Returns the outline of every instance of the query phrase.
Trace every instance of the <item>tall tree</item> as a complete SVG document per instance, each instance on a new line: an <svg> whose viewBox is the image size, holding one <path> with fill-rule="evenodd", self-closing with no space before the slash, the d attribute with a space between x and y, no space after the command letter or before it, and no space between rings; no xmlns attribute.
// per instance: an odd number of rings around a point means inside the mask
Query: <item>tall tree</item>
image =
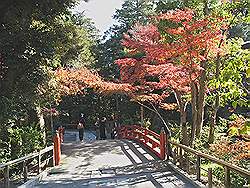
<svg viewBox="0 0 250 188"><path fill-rule="evenodd" d="M101 75L107 78L113 79L119 77L119 71L118 67L114 63L115 60L119 58L124 57L123 47L121 46L120 41L123 37L123 34L127 32L136 22L143 23L148 23L148 16L154 12L154 6L153 2L149 1L137 0L126 0L123 4L121 9L117 9L113 17L117 24L115 24L106 32L103 40L100 44L97 49L97 57L98 61L94 67L98 69L100 74Z"/></svg>
<svg viewBox="0 0 250 188"><path fill-rule="evenodd" d="M22 130L27 131L29 126L33 123L39 123L39 119L42 114L41 108L48 105L53 104L58 97L55 81L53 78L52 70L61 65L75 66L78 59L86 63L91 63L94 59L91 53L91 49L95 42L95 29L89 20L81 15L72 15L70 10L77 4L78 0L66 0L60 1L54 0L48 1L18 0L8 1L4 0L0 2L0 100L0 141L1 155L13 151L15 142L20 137L15 137L14 131ZM45 130L38 126L40 132Z"/></svg>
<svg viewBox="0 0 250 188"><path fill-rule="evenodd" d="M97 32L90 20L85 17L81 14L73 15L69 10L78 2L74 0L66 0L59 3L56 1L45 2L24 0L22 1L14 1L13 3L3 2L0 3L1 13L1 27L0 25L1 35L0 39L1 43L0 46L2 76L1 81L1 96L0 103L2 107L1 112L0 122L2 122L12 115L18 116L34 109L39 102L37 96L39 92L38 85L46 85L50 78L49 71L59 66L81 66L90 64L95 60L91 51L97 39ZM84 62L82 65L77 62Z"/></svg>
<svg viewBox="0 0 250 188"><path fill-rule="evenodd" d="M92 20L88 18L82 13L77 13L75 14L65 15L65 18L60 22L63 26L62 31L64 33L62 36L62 40L58 40L57 42L56 50L54 58L58 61L61 66L66 67L70 67L79 68L85 66L91 66L95 61L93 50L99 38L98 30L96 29Z"/></svg>
<svg viewBox="0 0 250 188"><path fill-rule="evenodd" d="M202 19L198 19L192 10L188 9L184 10L180 10L170 11L164 14L157 16L155 21L158 25L137 26L127 35L123 43L132 53L141 52L145 55L139 61L131 60L121 60L126 69L121 68L121 77L123 78L125 74L128 82L136 78L142 78L146 79L148 75L151 76L149 67L157 66L153 72L156 76L158 72L158 83L163 84L175 91L182 91L189 87L191 88L191 98L193 120L191 137L190 141L190 145L192 145L196 135L199 136L201 127L203 120L205 93L205 83L206 79L205 75L206 65L209 60L216 56L218 48L218 44L221 38L220 24L217 21L222 19L218 18L206 17ZM145 84L145 80L137 84ZM165 75L169 76L164 79ZM181 70L181 74L177 72Z"/></svg>
<svg viewBox="0 0 250 188"><path fill-rule="evenodd" d="M209 71L208 86L211 86L211 92L208 93L208 103L211 109L210 128L208 142L213 144L214 138L214 132L216 127L217 115L219 108L224 106L227 104L232 105L235 109L237 105L242 106L249 106L246 96L247 96L249 92L247 88L244 86L243 82L247 75L246 73L247 69L247 59L250 58L246 55L247 51L240 48L244 41L239 38L233 39L233 37L237 37L241 35L241 37L246 38L246 34L240 33L235 36L233 32L235 28L246 24L250 16L248 15L246 10L250 3L242 0L241 2L231 3L225 4L220 10L219 8L219 13L222 13L227 16L228 20L228 27L223 31L223 35L228 38L227 43L228 53L225 59L218 54L213 63L208 67L210 67ZM219 44L219 48L222 47L222 39ZM229 70L233 72L229 76L228 72Z"/></svg>
<svg viewBox="0 0 250 188"><path fill-rule="evenodd" d="M61 3L55 1L45 2L24 0L22 1L1 1L0 6L1 10L0 31L0 45L2 61L5 67L1 84L1 110L6 111L1 113L1 123L2 121L3 115L9 115L13 112L17 116L25 111L29 109L33 109L36 93L36 88L46 77L44 66L51 66L55 48L55 43L59 38L60 25L58 21L63 14L67 14L69 13L68 9L74 6L76 2L73 0L65 1Z"/></svg>

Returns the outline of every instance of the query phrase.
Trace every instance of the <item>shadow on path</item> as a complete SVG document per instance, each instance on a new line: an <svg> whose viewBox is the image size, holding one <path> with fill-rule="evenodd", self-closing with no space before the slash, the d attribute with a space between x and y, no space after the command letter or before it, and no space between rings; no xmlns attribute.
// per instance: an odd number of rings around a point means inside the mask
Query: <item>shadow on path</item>
<svg viewBox="0 0 250 188"><path fill-rule="evenodd" d="M157 157L139 144L129 140L95 140L97 141L85 142L65 142L62 146L62 151L65 157L64 158L61 165L51 170L49 175L34 187L49 188L55 188L90 187L134 187L148 188L155 187L159 188L166 187L170 188L175 187L189 188L194 187L177 174L170 170L166 162L158 159Z"/></svg>

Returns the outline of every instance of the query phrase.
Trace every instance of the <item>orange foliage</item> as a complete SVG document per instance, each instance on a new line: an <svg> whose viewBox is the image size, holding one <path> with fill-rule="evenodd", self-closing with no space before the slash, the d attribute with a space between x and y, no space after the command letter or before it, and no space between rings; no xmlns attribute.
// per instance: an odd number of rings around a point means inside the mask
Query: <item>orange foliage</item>
<svg viewBox="0 0 250 188"><path fill-rule="evenodd" d="M160 105L160 109L161 107L162 109L171 111L172 110L177 110L178 108L178 104L176 103L164 103Z"/></svg>
<svg viewBox="0 0 250 188"><path fill-rule="evenodd" d="M60 88L59 90L61 94L65 95L84 94L84 89L87 88L92 88L97 92L107 95L115 93L121 93L130 94L132 90L132 87L128 84L122 84L104 81L97 73L86 68L82 68L80 69L58 69L55 73L56 79L58 83Z"/></svg>
<svg viewBox="0 0 250 188"><path fill-rule="evenodd" d="M216 156L220 158L225 156L229 156L229 161L236 164L242 159L250 159L250 142L240 141L236 141L235 143L231 143L227 140L221 140L219 143L210 145L210 149Z"/></svg>

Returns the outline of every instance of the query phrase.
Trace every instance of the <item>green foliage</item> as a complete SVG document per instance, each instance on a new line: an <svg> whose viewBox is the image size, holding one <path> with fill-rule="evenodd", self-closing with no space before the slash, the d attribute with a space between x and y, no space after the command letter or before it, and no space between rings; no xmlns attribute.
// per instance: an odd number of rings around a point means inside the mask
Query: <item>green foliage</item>
<svg viewBox="0 0 250 188"><path fill-rule="evenodd" d="M139 122L139 124L148 129L149 129L151 125L150 118L145 118L145 120L144 118L142 122Z"/></svg>
<svg viewBox="0 0 250 188"><path fill-rule="evenodd" d="M156 6L157 5L156 11L159 13L164 13L170 10L179 9L181 9L185 7L184 3L182 2L184 1L175 0L171 1L165 0L166 1L161 1L157 2Z"/></svg>
<svg viewBox="0 0 250 188"><path fill-rule="evenodd" d="M219 117L219 121L216 127L216 131L219 133L225 133L227 131L228 121L227 119Z"/></svg>
<svg viewBox="0 0 250 188"><path fill-rule="evenodd" d="M92 89L88 88L85 91L85 95L64 96L61 101L57 108L61 113L56 123L60 124L60 123L64 124L71 123L75 123L79 121L80 113L85 113L86 117L87 126L92 127L98 118L106 117L108 121L113 116L118 118L119 123L123 123L127 124L129 122L133 124L139 121L136 117L136 112L138 109L137 105L135 106L133 102L130 102L127 96L120 95L116 95L104 96L100 94L95 93Z"/></svg>
<svg viewBox="0 0 250 188"><path fill-rule="evenodd" d="M23 127L11 127L11 126L6 129L0 129L0 135L1 133L0 142L0 163L3 163L9 160L12 160L41 149L44 148L45 144L43 139L43 130L40 129L39 125L35 124L25 125L21 126Z"/></svg>
<svg viewBox="0 0 250 188"><path fill-rule="evenodd" d="M208 140L209 128L208 126L204 126L202 130L201 135L199 138L195 140L194 148L200 151L206 151L209 145L208 144Z"/></svg>
<svg viewBox="0 0 250 188"><path fill-rule="evenodd" d="M234 136L245 135L250 135L250 123L249 119L245 119L242 115L232 114L229 118L230 122L230 126L228 130L229 136L234 137Z"/></svg>
<svg viewBox="0 0 250 188"><path fill-rule="evenodd" d="M150 1L136 0L126 0L123 4L121 9L116 10L116 12L113 17L116 20L124 27L127 29L131 28L135 23L144 23L144 24L148 22L148 20L147 16L152 16L154 3Z"/></svg>
<svg viewBox="0 0 250 188"><path fill-rule="evenodd" d="M205 1L197 0L180 1L178 0L164 0L156 3L157 6L156 11L159 13L164 13L170 10L179 9L190 8L196 11L196 14L200 16L201 18L205 14L213 12L221 6L217 0L209 0L211 1L203 0Z"/></svg>
<svg viewBox="0 0 250 188"><path fill-rule="evenodd" d="M231 181L231 186L237 188L235 187L239 188L237 187L243 187L243 185L247 185L247 178L245 178L241 176L237 173L236 172L232 172L230 173ZM225 175L224 170L221 166L218 166L212 169L213 176L214 174L218 180L222 182L224 182Z"/></svg>
<svg viewBox="0 0 250 188"><path fill-rule="evenodd" d="M196 139L195 144L195 148L200 151L205 151L206 153L209 147L208 139L209 135L209 129L210 129L209 125L205 125L202 130L201 135L199 139ZM228 120L223 118L219 117L219 120L215 128L214 133L214 138L215 142L219 140L224 135L225 135L228 130Z"/></svg>
<svg viewBox="0 0 250 188"><path fill-rule="evenodd" d="M224 106L230 102L235 109L238 105L241 106L250 106L249 102L246 98L247 94L247 89L244 83L244 80L246 76L246 72L248 67L248 61L250 58L250 56L247 50L242 50L241 47L243 40L238 38L239 39L232 39L228 40L227 45L227 49L230 53L220 60L222 65L219 75L219 78L216 78L215 75L210 74L210 79L208 83L208 87L213 91L209 93L208 98L208 102L214 102L217 92L220 96L220 106ZM211 62L211 66L212 68L215 62Z"/></svg>
<svg viewBox="0 0 250 188"><path fill-rule="evenodd" d="M63 19L57 20L60 28L61 26L61 35L59 36L61 40L58 40L56 44L55 49L54 61L58 61L58 64L66 67L70 67L79 68L85 66L90 66L95 60L92 50L97 43L98 37L98 30L94 27L94 23L82 13L78 13L74 15L69 14L62 17Z"/></svg>

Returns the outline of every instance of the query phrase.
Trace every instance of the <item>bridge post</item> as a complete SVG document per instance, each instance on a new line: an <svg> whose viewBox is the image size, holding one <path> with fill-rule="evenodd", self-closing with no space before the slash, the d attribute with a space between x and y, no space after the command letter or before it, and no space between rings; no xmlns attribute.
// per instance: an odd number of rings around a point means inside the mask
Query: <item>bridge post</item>
<svg viewBox="0 0 250 188"><path fill-rule="evenodd" d="M212 168L208 168L208 188L212 188Z"/></svg>
<svg viewBox="0 0 250 188"><path fill-rule="evenodd" d="M41 165L41 153L39 150L39 153L37 161L38 162L37 169L37 175L41 174L40 173Z"/></svg>
<svg viewBox="0 0 250 188"><path fill-rule="evenodd" d="M163 161L165 159L166 155L166 151L167 139L166 134L164 130L164 128L161 129L160 138L160 157Z"/></svg>
<svg viewBox="0 0 250 188"><path fill-rule="evenodd" d="M53 158L54 156L54 162L56 166L60 164L61 156L61 140L59 135L58 132L57 132L54 137L53 139L54 145L54 151L53 156L54 154Z"/></svg>
<svg viewBox="0 0 250 188"><path fill-rule="evenodd" d="M225 188L230 188L231 187L230 184L231 184L230 177L230 169L226 166L224 166L224 170L225 176L224 180Z"/></svg>
<svg viewBox="0 0 250 188"><path fill-rule="evenodd" d="M197 180L200 181L201 173L200 164L201 166L201 159L199 155L197 155L196 158L196 170Z"/></svg>

